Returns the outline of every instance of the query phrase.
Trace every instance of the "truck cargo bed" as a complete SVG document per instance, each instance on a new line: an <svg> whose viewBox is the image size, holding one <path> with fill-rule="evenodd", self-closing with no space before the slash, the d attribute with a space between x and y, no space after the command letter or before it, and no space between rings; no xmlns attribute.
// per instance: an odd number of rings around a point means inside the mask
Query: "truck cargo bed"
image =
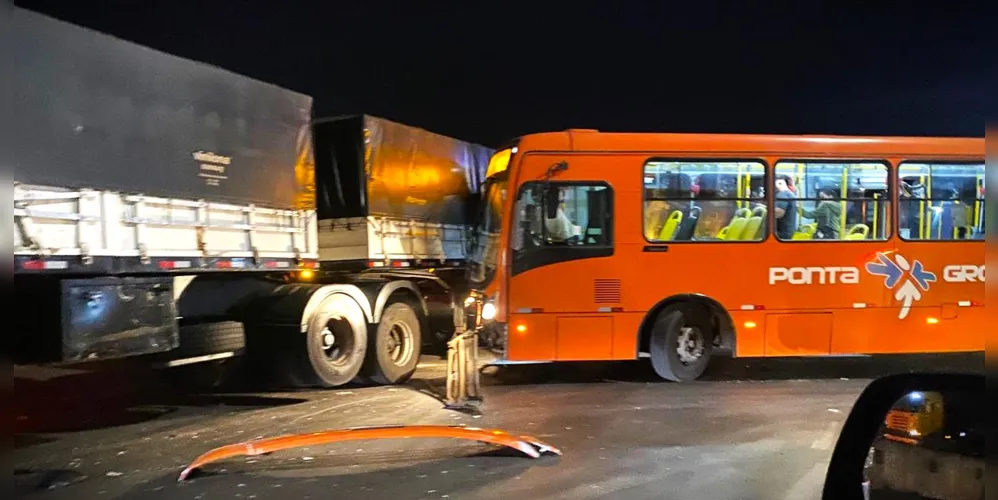
<svg viewBox="0 0 998 500"><path fill-rule="evenodd" d="M317 258L316 221L314 211L285 210L208 202L188 199L160 198L109 191L83 190L17 185L14 189L14 243L15 273L58 272L93 274L261 270L275 270L295 268Z"/></svg>

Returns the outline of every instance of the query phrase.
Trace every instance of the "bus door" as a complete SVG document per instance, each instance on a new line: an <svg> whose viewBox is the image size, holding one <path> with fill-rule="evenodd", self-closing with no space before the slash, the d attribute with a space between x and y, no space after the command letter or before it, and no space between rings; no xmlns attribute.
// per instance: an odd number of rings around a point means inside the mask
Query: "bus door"
<svg viewBox="0 0 998 500"><path fill-rule="evenodd" d="M985 163L923 162L906 161L899 164L898 175L902 185L902 195L899 200L899 212L906 223L899 233L898 254L911 266L905 275L915 285L908 285L907 293L902 293L903 282L895 290L893 306L908 312L902 320L912 326L906 330L906 349L915 352L936 352L978 350L984 347L985 320L982 306L985 294L984 275L984 219L985 203L980 193L985 173Z"/></svg>
<svg viewBox="0 0 998 500"><path fill-rule="evenodd" d="M594 160L527 155L521 164L524 178L535 180L521 181L513 195L513 233L511 242L509 283L507 297L509 338L507 356L510 361L585 360L611 359L614 351L614 310L620 306L621 282L610 262L613 251L612 225L614 206L613 188L608 182L596 180L605 174L606 160ZM554 165L567 160L567 167L550 180L531 172L545 172L547 165Z"/></svg>

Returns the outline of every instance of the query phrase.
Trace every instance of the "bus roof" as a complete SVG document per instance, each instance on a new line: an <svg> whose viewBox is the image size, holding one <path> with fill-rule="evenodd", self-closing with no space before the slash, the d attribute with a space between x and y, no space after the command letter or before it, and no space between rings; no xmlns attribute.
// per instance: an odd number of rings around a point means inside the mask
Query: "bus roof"
<svg viewBox="0 0 998 500"><path fill-rule="evenodd" d="M832 156L863 156L898 157L921 156L945 158L983 159L985 154L985 142L983 138L854 136L782 135L710 134L674 133L633 133L601 132L594 130L572 129L566 131L531 134L520 137L517 146L522 151L620 152L643 152L659 154L668 153L682 154L701 153L761 155L772 154L815 157Z"/></svg>

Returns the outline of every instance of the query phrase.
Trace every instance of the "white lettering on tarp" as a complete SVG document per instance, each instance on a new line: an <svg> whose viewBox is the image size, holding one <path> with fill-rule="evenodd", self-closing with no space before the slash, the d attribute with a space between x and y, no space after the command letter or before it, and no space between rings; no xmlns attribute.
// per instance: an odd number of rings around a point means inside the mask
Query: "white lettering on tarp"
<svg viewBox="0 0 998 500"><path fill-rule="evenodd" d="M860 273L858 268L852 267L797 267L787 268L775 267L769 269L769 284L774 285L783 281L792 285L858 284Z"/></svg>
<svg viewBox="0 0 998 500"><path fill-rule="evenodd" d="M968 283L985 282L985 266L965 265L950 265L943 268L943 277L944 281L952 283Z"/></svg>
<svg viewBox="0 0 998 500"><path fill-rule="evenodd" d="M191 153L194 159L200 162L214 163L218 164L227 165L231 163L232 159L231 157L219 155L211 152L199 151Z"/></svg>
<svg viewBox="0 0 998 500"><path fill-rule="evenodd" d="M192 152L192 157L198 162L199 168L198 176L203 179L206 185L211 186L220 186L221 182L228 179L228 169L232 161L231 157L220 155L212 152L198 151Z"/></svg>

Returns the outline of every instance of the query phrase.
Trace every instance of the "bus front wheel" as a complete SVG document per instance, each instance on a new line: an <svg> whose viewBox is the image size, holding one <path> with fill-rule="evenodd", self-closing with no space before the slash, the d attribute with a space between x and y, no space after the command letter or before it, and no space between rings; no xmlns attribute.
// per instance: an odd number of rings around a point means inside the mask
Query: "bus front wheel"
<svg viewBox="0 0 998 500"><path fill-rule="evenodd" d="M659 377L676 382L687 382L694 381L702 375L706 368L712 353L713 342L709 318L693 313L689 313L678 307L669 307L658 316L651 333L650 344L651 361L653 368Z"/></svg>

